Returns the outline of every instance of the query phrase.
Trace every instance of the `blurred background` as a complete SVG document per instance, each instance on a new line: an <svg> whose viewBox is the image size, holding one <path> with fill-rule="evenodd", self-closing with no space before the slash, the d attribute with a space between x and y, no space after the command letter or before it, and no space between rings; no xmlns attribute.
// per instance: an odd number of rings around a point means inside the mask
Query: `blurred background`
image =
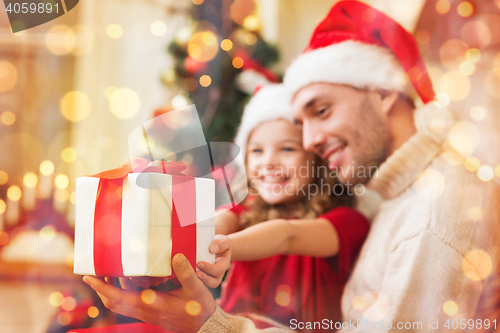
<svg viewBox="0 0 500 333"><path fill-rule="evenodd" d="M127 137L133 129L155 116L194 103L197 108L207 141L230 141L235 133L243 107L256 85L268 81L279 81L286 67L304 48L313 29L335 1L317 0L84 0L65 15L37 27L13 34L2 2L0 10L0 333L65 332L71 328L108 325L123 320L106 311L91 292L81 282L81 277L72 275L75 178L113 168L129 160ZM437 94L437 105L451 108L460 119L450 132L449 143L467 158L463 166L483 181L500 181L500 0L371 0L366 2L389 15L414 34L428 66ZM421 73L413 71L408 75L418 77Z"/></svg>

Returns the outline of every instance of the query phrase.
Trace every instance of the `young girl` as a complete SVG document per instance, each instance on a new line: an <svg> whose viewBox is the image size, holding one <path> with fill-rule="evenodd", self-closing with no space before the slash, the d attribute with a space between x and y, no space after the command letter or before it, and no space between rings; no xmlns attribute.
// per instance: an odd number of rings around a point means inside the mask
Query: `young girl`
<svg viewBox="0 0 500 333"><path fill-rule="evenodd" d="M319 158L303 149L301 130L292 123L292 115L283 85L272 85L261 88L246 107L236 141L244 153L249 181L249 197L241 204L217 216L216 221L216 233L230 235L233 263L223 287L220 305L223 310L230 313L257 313L273 319L287 326L305 331L321 330L319 326L301 326L300 322L321 322L325 319L334 323L341 320L340 299L353 262L366 236L369 226L367 219L349 206L353 205L353 198L345 194L338 196L333 193L333 185L338 194L340 184L328 177L325 165Z"/></svg>

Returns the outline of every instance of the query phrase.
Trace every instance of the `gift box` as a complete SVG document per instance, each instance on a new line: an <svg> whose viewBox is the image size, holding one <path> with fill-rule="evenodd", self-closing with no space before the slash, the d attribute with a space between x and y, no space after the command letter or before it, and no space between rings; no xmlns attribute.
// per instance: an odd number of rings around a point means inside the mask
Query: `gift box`
<svg viewBox="0 0 500 333"><path fill-rule="evenodd" d="M194 268L199 261L215 263L215 255L209 252L209 247L215 236L214 227L215 194L214 181L210 179L190 177L182 173L185 165L179 162L163 162L151 163L145 160L136 159L116 169L91 176L78 178L76 186L76 209L74 274L118 277L123 276L140 276L163 277L173 276L170 259L177 253L183 253Z"/></svg>

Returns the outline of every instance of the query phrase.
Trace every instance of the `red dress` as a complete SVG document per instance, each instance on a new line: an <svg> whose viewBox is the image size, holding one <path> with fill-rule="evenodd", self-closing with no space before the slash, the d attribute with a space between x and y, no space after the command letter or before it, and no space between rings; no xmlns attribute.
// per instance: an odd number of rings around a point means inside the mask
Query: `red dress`
<svg viewBox="0 0 500 333"><path fill-rule="evenodd" d="M219 305L225 311L232 314L241 313L256 313L273 319L289 327L298 328L298 322L321 322L325 319L333 322L331 327L335 327L334 323L342 319L340 304L342 293L354 261L364 241L369 229L369 222L362 214L350 208L344 207L338 207L318 217L329 220L337 231L339 239L339 255L331 258L320 258L292 255L279 255L262 260L242 262L233 262L226 280L222 286L222 294ZM246 209L240 205L231 209L238 217Z"/></svg>

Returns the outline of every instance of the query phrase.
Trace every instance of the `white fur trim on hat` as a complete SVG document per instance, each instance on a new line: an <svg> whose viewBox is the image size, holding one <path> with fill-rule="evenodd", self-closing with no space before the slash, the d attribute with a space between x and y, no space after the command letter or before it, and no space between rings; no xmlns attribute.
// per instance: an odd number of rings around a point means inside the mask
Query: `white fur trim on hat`
<svg viewBox="0 0 500 333"><path fill-rule="evenodd" d="M286 71L284 79L285 86L289 89L292 96L300 89L310 84L322 82L348 85L362 89L377 89L396 90L404 93L413 99L417 94L405 78L405 72L399 61L391 51L385 48L352 40L342 42L317 49L302 54L294 61Z"/></svg>
<svg viewBox="0 0 500 333"><path fill-rule="evenodd" d="M283 84L272 84L263 87L251 98L250 102L246 105L238 132L235 139L235 143L241 148L242 156L246 157L246 148L249 137L251 133L256 127L265 122L278 119L284 119L293 122L293 117L291 109L291 96L285 88Z"/></svg>

